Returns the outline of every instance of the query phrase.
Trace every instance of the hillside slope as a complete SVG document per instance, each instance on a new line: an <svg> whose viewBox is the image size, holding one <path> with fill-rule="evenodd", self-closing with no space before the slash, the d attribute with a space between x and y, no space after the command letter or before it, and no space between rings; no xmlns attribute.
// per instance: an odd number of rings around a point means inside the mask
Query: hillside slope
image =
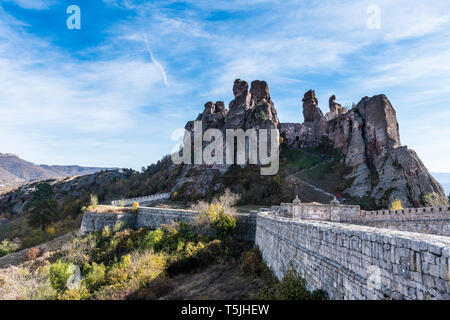
<svg viewBox="0 0 450 320"><path fill-rule="evenodd" d="M0 191L12 188L28 182L43 180L54 178L60 178L78 175L82 175L91 174L108 168L87 167L83 167L75 165L64 166L62 165L37 165L19 158L17 155L5 153L0 153Z"/></svg>

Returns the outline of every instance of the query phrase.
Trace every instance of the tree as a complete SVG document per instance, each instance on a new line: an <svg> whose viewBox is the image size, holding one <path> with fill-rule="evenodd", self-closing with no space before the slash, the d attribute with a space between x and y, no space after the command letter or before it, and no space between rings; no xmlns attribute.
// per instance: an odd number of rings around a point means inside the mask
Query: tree
<svg viewBox="0 0 450 320"><path fill-rule="evenodd" d="M428 207L433 207L446 206L448 205L448 201L447 197L443 194L441 194L433 192L434 193L426 193L422 195L421 200L423 206Z"/></svg>
<svg viewBox="0 0 450 320"><path fill-rule="evenodd" d="M58 210L58 202L54 198L54 192L52 187L48 183L42 182L37 184L36 189L32 194L32 199L25 205L24 210L25 212L29 213L29 217L28 222L30 226L35 227L39 227L42 229L52 223L57 218Z"/></svg>

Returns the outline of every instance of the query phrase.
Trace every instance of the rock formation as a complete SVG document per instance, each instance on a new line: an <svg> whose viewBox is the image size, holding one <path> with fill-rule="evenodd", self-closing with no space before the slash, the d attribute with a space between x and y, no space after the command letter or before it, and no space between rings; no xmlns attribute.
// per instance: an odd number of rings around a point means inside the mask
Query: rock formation
<svg viewBox="0 0 450 320"><path fill-rule="evenodd" d="M307 91L302 98L304 123L280 123L266 82L257 80L251 83L250 90L247 82L237 78L234 83L233 90L234 97L227 110L223 102L206 102L204 110L196 119L202 121L204 130L211 128L224 129L277 128L290 149L319 146L325 140L329 141L333 147L342 153L345 164L353 169L345 178L351 180L351 184L343 193L353 197L369 197L377 201L383 199L384 203L389 203L395 198L400 198L405 207L420 206L421 198L425 193L437 193L444 196L443 188L429 173L415 152L401 145L396 113L387 97L383 95L362 98L357 105L348 110L336 101L335 94L329 100L330 111L324 116L319 106L314 90ZM201 181L202 186L197 186L207 194L209 188L216 191L220 186L207 187L207 184L213 180L215 173L209 169L203 168L199 170L195 166L188 170L198 172L194 175L190 174L192 182ZM192 132L194 122L190 121L185 127ZM212 166L223 174L228 168Z"/></svg>
<svg viewBox="0 0 450 320"><path fill-rule="evenodd" d="M248 91L248 82L237 79L234 83L233 91L235 98L230 103L229 108L229 112L227 115L224 128L229 129L240 128L244 130L251 128L277 128L279 122L275 108L270 96L268 84L264 81L255 80L251 84L250 91Z"/></svg>
<svg viewBox="0 0 450 320"><path fill-rule="evenodd" d="M248 89L248 82L236 78L233 88L234 99L229 103L229 110L226 109L224 102L220 101L215 103L209 102L205 104L203 113L199 114L196 120L202 121L203 131L210 128L223 129L235 129L239 128L245 130L251 128L277 128L279 123L275 108L270 96L268 84L264 81L255 80L251 83L250 92ZM189 121L185 128L192 133L193 127L193 121Z"/></svg>
<svg viewBox="0 0 450 320"><path fill-rule="evenodd" d="M323 118L323 114L319 107L318 106L318 101L315 95L315 94L314 90L309 90L309 91L305 93L303 100L302 98L303 106L303 111L304 121L307 123L321 120Z"/></svg>
<svg viewBox="0 0 450 320"><path fill-rule="evenodd" d="M305 123L296 126L292 124L282 125L279 129L285 133L291 147L295 147L299 140L303 143L298 147L316 145L320 143L324 137L328 138L335 148L341 150L346 164L354 168L352 173L347 177L354 179L352 185L344 192L350 195L358 197L368 196L375 199L388 198L385 200L392 201L396 197L401 199L404 206L419 206L422 194L435 192L439 194L444 194L442 187L429 173L414 151L401 146L396 113L386 95L378 95L370 98L365 96L355 107L348 111L335 101L335 95L329 99L330 113L334 116L329 119L322 115L313 91L309 90L305 95L303 109Z"/></svg>
<svg viewBox="0 0 450 320"><path fill-rule="evenodd" d="M338 115L345 114L347 111L345 107L341 107L343 106L335 101L336 99L335 95L332 95L329 100L329 107L331 115L335 116Z"/></svg>

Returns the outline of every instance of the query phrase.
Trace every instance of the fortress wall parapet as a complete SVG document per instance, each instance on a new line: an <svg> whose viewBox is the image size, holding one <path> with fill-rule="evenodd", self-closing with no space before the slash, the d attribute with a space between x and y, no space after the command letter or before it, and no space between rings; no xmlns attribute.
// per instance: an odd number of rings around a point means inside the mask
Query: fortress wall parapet
<svg viewBox="0 0 450 320"><path fill-rule="evenodd" d="M362 221L360 222L379 220L441 220L450 219L450 207L425 207L421 208L409 208L397 210L389 210L367 211L362 210L352 219L349 221Z"/></svg>
<svg viewBox="0 0 450 320"><path fill-rule="evenodd" d="M111 201L111 205L115 206L119 206L122 201L125 206L131 205L135 202L142 203L146 203L158 200L166 199L170 198L171 194L172 193L164 193L160 194L157 194L146 196L139 197L126 199L120 200L115 200Z"/></svg>
<svg viewBox="0 0 450 320"><path fill-rule="evenodd" d="M409 208L397 210L384 210L370 211L360 210L360 206L350 205L343 205L304 203L297 204L293 203L283 203L279 206L273 206L270 210L271 215L303 220L316 220L342 222L405 231L450 236L450 207L437 207Z"/></svg>

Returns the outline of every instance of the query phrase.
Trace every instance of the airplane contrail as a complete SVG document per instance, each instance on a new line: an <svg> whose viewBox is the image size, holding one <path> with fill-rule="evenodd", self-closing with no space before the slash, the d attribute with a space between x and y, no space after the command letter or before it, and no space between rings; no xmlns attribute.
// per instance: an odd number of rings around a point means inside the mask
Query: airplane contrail
<svg viewBox="0 0 450 320"><path fill-rule="evenodd" d="M146 36L143 36L146 46L147 50L150 55L152 62L156 64L159 68L163 76L163 80L166 86L169 87L169 84L167 79L167 75L165 70L163 66L155 59L151 50L147 39Z"/></svg>

